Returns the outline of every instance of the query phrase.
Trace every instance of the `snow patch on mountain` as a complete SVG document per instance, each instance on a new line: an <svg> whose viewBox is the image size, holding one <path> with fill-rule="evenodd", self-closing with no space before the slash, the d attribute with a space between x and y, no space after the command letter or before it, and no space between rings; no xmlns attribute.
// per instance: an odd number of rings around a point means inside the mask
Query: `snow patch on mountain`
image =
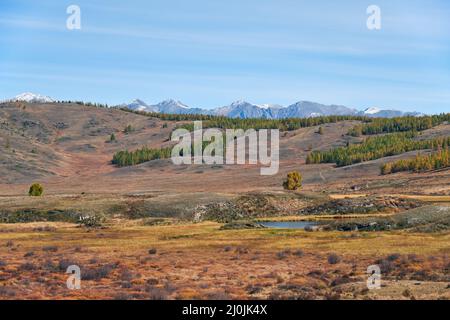
<svg viewBox="0 0 450 320"><path fill-rule="evenodd" d="M20 94L11 99L8 100L11 101L18 101L32 103L51 103L55 102L55 100L47 96L46 96L39 94L35 94L30 92L26 92L21 94Z"/></svg>
<svg viewBox="0 0 450 320"><path fill-rule="evenodd" d="M375 114L381 111L382 110L376 107L370 107L366 109L362 112L365 114Z"/></svg>

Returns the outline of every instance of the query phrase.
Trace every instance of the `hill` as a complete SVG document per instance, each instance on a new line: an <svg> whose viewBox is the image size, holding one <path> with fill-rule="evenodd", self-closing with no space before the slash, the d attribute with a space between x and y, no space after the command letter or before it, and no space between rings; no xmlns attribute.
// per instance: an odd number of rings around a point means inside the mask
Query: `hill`
<svg viewBox="0 0 450 320"><path fill-rule="evenodd" d="M324 134L318 134L318 126L307 127L281 133L280 140L280 172L274 176L264 177L259 175L259 166L237 165L209 166L205 165L175 166L168 160L157 160L130 167L119 168L111 164L113 153L122 150L134 150L144 146L152 148L162 148L170 145L170 134L174 128L189 123L185 120L175 121L128 112L117 109L82 105L75 103L42 103L11 102L0 104L0 145L2 149L0 173L3 178L0 188L2 194L24 194L30 182L39 181L45 184L47 193L111 192L116 193L161 191L180 192L210 191L233 192L255 190L281 190L281 183L288 171L299 170L303 176L305 189L330 191L349 190L356 185L366 186L370 190L397 188L399 183L412 191L427 193L440 192L449 193L447 171L422 174L400 173L387 178L380 175L379 166L385 162L415 156L415 151L339 168L332 164L305 165L306 156L313 151L323 151L363 141L364 137L354 137L347 135L348 131L361 122L353 120L322 124ZM449 124L442 124L422 132L420 138L450 136ZM111 135L115 135L115 141L111 141ZM202 184L197 183L198 179L202 179ZM132 128L127 132L126 127Z"/></svg>

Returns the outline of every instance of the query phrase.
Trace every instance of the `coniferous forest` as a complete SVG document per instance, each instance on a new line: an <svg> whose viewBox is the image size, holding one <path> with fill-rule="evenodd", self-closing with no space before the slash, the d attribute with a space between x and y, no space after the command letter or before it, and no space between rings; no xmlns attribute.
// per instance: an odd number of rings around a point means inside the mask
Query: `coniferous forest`
<svg viewBox="0 0 450 320"><path fill-rule="evenodd" d="M388 174L404 171L421 172L432 170L437 170L446 168L450 168L450 153L447 145L445 149L441 149L434 153L427 155L422 155L418 154L415 158L411 159L401 160L396 161L387 163L381 166L381 174L385 175Z"/></svg>
<svg viewBox="0 0 450 320"><path fill-rule="evenodd" d="M170 158L171 154L171 149L173 148L168 147L166 148L156 149L145 147L132 151L124 150L126 151L120 151L116 152L113 156L112 163L120 167L135 165L145 162L158 159L163 159Z"/></svg>
<svg viewBox="0 0 450 320"><path fill-rule="evenodd" d="M413 139L418 135L413 132L407 132L403 133L396 133L380 136L370 137L360 144L356 144L337 148L327 151L314 151L307 155L306 164L329 163L335 163L339 167L372 160L416 150L445 148L450 145L450 137L444 137L425 140L421 140Z"/></svg>
<svg viewBox="0 0 450 320"><path fill-rule="evenodd" d="M376 118L369 122L356 126L349 131L349 135L355 136L366 135L371 135L385 133L416 131L422 131L434 127L450 120L450 113L445 114L435 115L430 116L414 117L413 116L392 118Z"/></svg>

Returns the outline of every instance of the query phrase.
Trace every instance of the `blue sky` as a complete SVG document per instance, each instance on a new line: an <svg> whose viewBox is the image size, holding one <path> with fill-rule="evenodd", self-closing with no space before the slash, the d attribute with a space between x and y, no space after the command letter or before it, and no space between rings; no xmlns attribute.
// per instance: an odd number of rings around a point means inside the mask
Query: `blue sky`
<svg viewBox="0 0 450 320"><path fill-rule="evenodd" d="M43 0L39 1L1 0L0 5L0 99L11 97L27 90L63 100L81 100L116 104L140 98L149 103L155 103L167 98L178 99L193 107L209 108L226 105L237 99L244 99L254 103L274 103L286 105L302 100L331 104L340 104L361 109L372 106L388 107L403 110L414 110L426 113L450 112L450 2L445 0L350 1L250 0L193 0L127 1ZM66 30L67 6L75 4L81 8L82 30ZM367 30L367 9L372 3L381 7L382 29L378 31Z"/></svg>

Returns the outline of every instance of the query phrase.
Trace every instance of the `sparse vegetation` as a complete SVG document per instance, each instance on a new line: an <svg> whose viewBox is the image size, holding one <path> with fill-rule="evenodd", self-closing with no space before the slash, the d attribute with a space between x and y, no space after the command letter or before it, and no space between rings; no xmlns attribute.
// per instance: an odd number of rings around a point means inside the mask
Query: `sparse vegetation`
<svg viewBox="0 0 450 320"><path fill-rule="evenodd" d="M129 134L135 131L134 127L130 124L128 125L127 125L123 131L124 134Z"/></svg>
<svg viewBox="0 0 450 320"><path fill-rule="evenodd" d="M82 226L89 228L97 228L102 226L102 224L105 220L104 216L98 214L96 215L80 215L78 220L77 223Z"/></svg>

